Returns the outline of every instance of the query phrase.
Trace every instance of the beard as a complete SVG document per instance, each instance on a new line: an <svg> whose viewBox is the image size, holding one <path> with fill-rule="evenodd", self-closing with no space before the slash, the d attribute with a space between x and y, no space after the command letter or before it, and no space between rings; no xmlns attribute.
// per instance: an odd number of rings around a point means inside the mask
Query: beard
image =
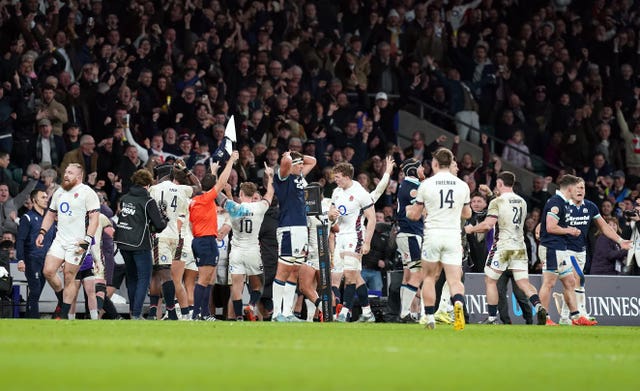
<svg viewBox="0 0 640 391"><path fill-rule="evenodd" d="M78 184L78 180L76 179L70 181L64 180L63 181L61 185L64 190L67 191L71 190L74 187Z"/></svg>

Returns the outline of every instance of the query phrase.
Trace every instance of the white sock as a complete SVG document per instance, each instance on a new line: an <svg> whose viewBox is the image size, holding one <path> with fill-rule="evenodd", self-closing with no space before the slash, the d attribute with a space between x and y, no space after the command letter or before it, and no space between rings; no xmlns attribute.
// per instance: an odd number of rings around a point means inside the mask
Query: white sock
<svg viewBox="0 0 640 391"><path fill-rule="evenodd" d="M438 308L437 307L436 312L440 311L445 312L447 312L449 305L451 301L450 291L448 283L445 282L442 289L441 297Z"/></svg>
<svg viewBox="0 0 640 391"><path fill-rule="evenodd" d="M422 293L422 291L419 287L418 292L418 293L420 300L420 306L419 317L425 315L424 304L424 299Z"/></svg>
<svg viewBox="0 0 640 391"><path fill-rule="evenodd" d="M98 311L96 310L90 310L90 316L92 320L98 320Z"/></svg>
<svg viewBox="0 0 640 391"><path fill-rule="evenodd" d="M362 314L367 316L372 314L371 307L369 306L365 306L367 307L362 307Z"/></svg>
<svg viewBox="0 0 640 391"><path fill-rule="evenodd" d="M289 282L286 282L284 287L283 304L283 308L282 313L285 317L289 316L293 314L293 307L295 300L295 295L297 284L293 284Z"/></svg>
<svg viewBox="0 0 640 391"><path fill-rule="evenodd" d="M564 299L564 295L562 295L561 298L562 298L562 302L561 317L562 318L568 319L570 315L570 310L565 300Z"/></svg>
<svg viewBox="0 0 640 391"><path fill-rule="evenodd" d="M406 286L402 286L400 290L401 292L401 309L400 316L401 318L405 316L410 313L411 305L415 296L416 292Z"/></svg>
<svg viewBox="0 0 640 391"><path fill-rule="evenodd" d="M74 320L76 319L76 315L74 312L73 314L71 313L68 314L68 319L70 320Z"/></svg>
<svg viewBox="0 0 640 391"><path fill-rule="evenodd" d="M305 302L307 311L307 316L306 320L309 322L312 322L315 314L316 307L314 303L308 299L305 298Z"/></svg>
<svg viewBox="0 0 640 391"><path fill-rule="evenodd" d="M285 292L285 285L282 285L274 281L272 288L273 311L272 318L274 318L282 313L282 309L283 299Z"/></svg>
<svg viewBox="0 0 640 391"><path fill-rule="evenodd" d="M586 309L585 300L586 302L586 297L584 288L583 287L581 288L577 288L575 291L577 305L579 312L580 310L581 315L588 316Z"/></svg>
<svg viewBox="0 0 640 391"><path fill-rule="evenodd" d="M347 307L343 306L341 310L339 315L343 315L347 316L349 312L349 309Z"/></svg>

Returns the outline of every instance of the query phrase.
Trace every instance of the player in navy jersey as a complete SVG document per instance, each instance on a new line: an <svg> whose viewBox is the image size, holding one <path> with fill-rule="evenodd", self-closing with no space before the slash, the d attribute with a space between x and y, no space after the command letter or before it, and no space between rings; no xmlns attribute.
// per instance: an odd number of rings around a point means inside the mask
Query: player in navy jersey
<svg viewBox="0 0 640 391"><path fill-rule="evenodd" d="M632 241L624 240L609 226L601 215L596 205L591 201L584 199L585 193L585 184L583 179L579 177L579 181L571 198L571 202L569 206L569 215L567 219L569 226L574 227L580 230L580 235L567 237L567 252L578 282L575 289L576 303L581 316L588 317L585 302L585 276L583 271L586 261L586 251L588 243L588 233L594 221L599 230L608 238L618 243L622 249L629 249ZM561 312L560 324L571 324L569 317L569 309L562 296L554 294L554 298L557 298L557 302L562 301L560 313ZM589 319L593 321L596 319Z"/></svg>
<svg viewBox="0 0 640 391"><path fill-rule="evenodd" d="M406 206L415 204L418 188L421 181L425 179L424 168L419 160L412 158L408 158L400 165L405 177L399 186L398 191L397 221L399 230L396 240L398 246L397 250L401 257L403 264L403 279L400 291L401 306L400 317L402 322L413 323L417 321L417 317L413 317L410 312L411 304L415 297L423 277L421 271L421 251L424 222L422 217L415 222L406 217Z"/></svg>
<svg viewBox="0 0 640 391"><path fill-rule="evenodd" d="M580 229L568 226L569 208L569 202L580 179L572 175L565 175L558 182L560 189L547 201L541 217L540 244L539 253L543 268L543 281L539 291L539 297L544 308L548 308L552 289L559 278L564 286L564 297L570 310L573 324L587 326L595 324L586 318L581 316L577 309L574 290L575 280L572 271L572 266L567 251L567 236L578 237L581 233ZM551 319L547 317L547 325L556 325Z"/></svg>
<svg viewBox="0 0 640 391"><path fill-rule="evenodd" d="M312 170L316 163L316 158L293 151L284 153L273 181L274 190L280 206L279 224L277 230L278 252L278 264L272 290L274 310L272 316L273 321L297 321L292 312L297 282L289 281L290 275L297 270L304 261L308 250L308 238L306 208L304 196L304 190L306 183L304 177Z"/></svg>

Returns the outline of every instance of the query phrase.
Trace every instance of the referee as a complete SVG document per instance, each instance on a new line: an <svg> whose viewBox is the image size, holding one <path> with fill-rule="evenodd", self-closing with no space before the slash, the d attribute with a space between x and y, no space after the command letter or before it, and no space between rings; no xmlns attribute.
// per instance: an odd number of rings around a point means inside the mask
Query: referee
<svg viewBox="0 0 640 391"><path fill-rule="evenodd" d="M192 319L214 321L216 317L210 316L209 299L216 274L216 268L218 261L218 249L216 240L217 234L217 209L215 203L216 198L227 182L234 163L239 159L238 151L234 151L217 181L214 175L215 166L211 163L211 169L212 173L205 175L201 182L204 193L194 197L189 207L191 227L193 235L192 248L198 270L198 279L194 291L194 308Z"/></svg>

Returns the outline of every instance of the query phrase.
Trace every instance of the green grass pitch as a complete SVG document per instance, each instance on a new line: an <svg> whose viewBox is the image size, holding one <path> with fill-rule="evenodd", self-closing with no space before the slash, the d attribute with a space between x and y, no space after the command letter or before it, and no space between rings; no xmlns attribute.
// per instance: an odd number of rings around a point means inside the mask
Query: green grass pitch
<svg viewBox="0 0 640 391"><path fill-rule="evenodd" d="M0 325L0 377L2 390L242 390L499 390L639 390L638 365L640 361L640 328L622 327L558 327L469 325L461 332L454 331L451 326L440 326L435 330L426 330L418 325L390 324L294 324L215 322L52 321L1 320Z"/></svg>

